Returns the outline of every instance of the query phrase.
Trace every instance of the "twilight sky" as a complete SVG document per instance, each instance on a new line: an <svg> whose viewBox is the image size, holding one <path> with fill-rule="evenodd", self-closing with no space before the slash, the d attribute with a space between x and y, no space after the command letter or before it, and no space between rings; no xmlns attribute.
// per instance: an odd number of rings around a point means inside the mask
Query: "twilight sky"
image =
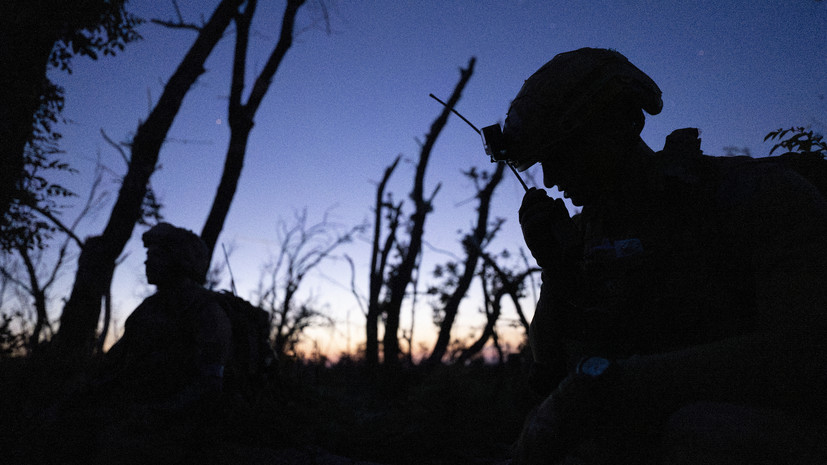
<svg viewBox="0 0 827 465"><path fill-rule="evenodd" d="M471 56L477 57L476 69L456 109L479 127L499 122L525 79L557 53L586 46L616 48L656 81L664 93L662 114L648 118L642 137L656 151L671 130L689 126L701 128L702 148L707 154L722 155L726 146L748 147L755 156L765 156L772 144L762 142L764 134L779 127L810 126L823 134L827 125L824 96L827 90L827 3L813 0L700 0L696 1L612 0L419 0L415 1L329 0L331 34L318 24L322 12L312 0L299 13L298 34L255 119L240 185L220 241L235 249L230 259L240 294L248 298L257 285L260 267L276 247L277 223L306 207L311 223L328 211L332 220L348 227L370 218L376 183L398 153L412 161L397 168L389 188L400 200L409 194L419 143L442 108L428 96L429 92L446 100ZM194 39L192 31L170 30L148 23L139 28L145 40L128 46L122 54L94 62L78 58L72 75L53 73L67 91L63 148L80 173L66 182L84 197L97 157L116 174L125 173L125 164L100 135L101 130L117 141L129 139ZM229 32L207 63L207 71L187 97L160 156L161 169L151 178L167 221L200 232L221 174L229 131L225 123L233 38ZM459 252L457 230L468 231L474 219L473 187L459 172L473 166L491 169L477 135L456 117L451 119L436 145L426 180L426 191L442 182L427 228L423 276L429 276L434 263L451 258L441 250ZM322 266L305 288L339 325L336 330L313 333L322 350L338 350L363 338L364 319L349 289L350 271L341 259ZM115 281L115 317L119 325L150 289L142 278L144 254L137 229ZM248 75L251 82L277 39L284 2L259 2ZM494 214L508 219L493 250L522 247L516 215L523 191L509 173L496 194ZM130 0L131 11L146 18L173 19L172 3L161 0ZM369 243L360 239L342 250L353 257L357 266L356 284L366 290ZM110 202L79 231L84 235L100 233L106 221L117 186L115 176L109 176ZM462 337L482 324L472 298L462 309L455 334ZM186 21L209 16L219 0L179 1ZM417 312L416 331L425 345L433 346L431 311L423 299Z"/></svg>

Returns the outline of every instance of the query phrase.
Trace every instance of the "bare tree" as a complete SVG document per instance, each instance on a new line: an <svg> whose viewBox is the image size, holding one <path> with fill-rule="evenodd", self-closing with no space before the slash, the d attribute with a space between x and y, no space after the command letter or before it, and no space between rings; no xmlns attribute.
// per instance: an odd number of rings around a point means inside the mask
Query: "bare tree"
<svg viewBox="0 0 827 465"><path fill-rule="evenodd" d="M462 272L455 275L450 284L453 290L441 292L441 319L438 338L428 360L430 364L440 363L444 357L450 341L451 330L459 309L460 303L467 293L476 272L478 262L486 244L491 241L502 223L502 219L495 221L493 226L490 230L489 218L490 206L494 191L501 180L504 172L505 164L500 162L491 176L484 172L480 174L473 168L465 174L474 181L477 187L477 192L476 196L479 202L477 209L477 221L473 232L464 236L462 242L465 255Z"/></svg>
<svg viewBox="0 0 827 465"><path fill-rule="evenodd" d="M204 70L204 63L237 13L244 0L222 0L205 25L201 28L195 41L167 83L157 103L145 121L139 125L131 147L131 156L129 166L107 224L102 234L86 240L78 262L78 267L71 295L64 308L56 341L59 352L70 359L91 353L101 309L102 298L108 293L117 260L130 237L136 223L142 215L142 206L147 193L147 185L157 163L161 147L186 94Z"/></svg>
<svg viewBox="0 0 827 465"><path fill-rule="evenodd" d="M439 183L427 198L424 191L424 177L433 147L453 108L458 101L465 86L473 73L475 58L469 60L468 68L460 69L460 78L446 106L434 121L421 148L410 197L414 205L414 210L409 219L408 242L403 242L395 235L400 213L394 209L402 208L389 203L383 203L382 196L385 183L395 167L398 159L388 169L377 193L376 218L382 218L382 210L388 212L390 229L385 239L381 239L379 220L375 222L372 255L370 294L373 306L368 308L367 340L366 356L368 364L375 365L378 361L377 321L381 315L385 314L385 330L383 340L383 355L385 365L395 365L399 363L400 352L398 335L401 309L404 300L421 252L425 221L432 208L433 200L440 187ZM399 262L389 267L386 277L386 268L382 264L387 264L387 254L394 249L399 253ZM379 300L383 287L385 291L384 299Z"/></svg>
<svg viewBox="0 0 827 465"><path fill-rule="evenodd" d="M330 222L326 214L319 223L308 224L306 209L296 215L294 224L281 223L278 232L279 251L264 268L257 291L258 297L256 305L269 313L273 333L274 349L278 355L287 354L292 352L301 335L308 327L322 323L330 323L329 318L319 312L311 299L301 302L297 302L296 295L309 272L313 272L322 262L333 258L333 252L342 245L351 241L354 235L364 229L364 224L346 230Z"/></svg>
<svg viewBox="0 0 827 465"><path fill-rule="evenodd" d="M366 361L369 366L376 366L379 362L379 350L378 327L380 317L383 312L380 296L385 280L385 272L390 254L396 241L396 235L401 214L402 202L396 203L390 195L385 199L384 191L390 177L401 159L401 155L396 157L393 163L387 168L377 189L370 271L368 304L366 316ZM383 217L388 221L388 232L384 239L381 238Z"/></svg>
<svg viewBox="0 0 827 465"><path fill-rule="evenodd" d="M469 347L462 351L455 363L462 364L480 353L489 339L493 340L502 360L502 351L498 343L498 337L496 331L496 325L502 312L502 301L504 297L509 296L518 315L518 323L523 327L526 338L528 334L528 323L524 316L520 300L523 296L525 289L525 282L532 274L542 271L538 268L530 268L517 272L502 268L489 253L481 253L484 262L480 280L483 291L483 311L486 317L486 323L479 337Z"/></svg>
<svg viewBox="0 0 827 465"><path fill-rule="evenodd" d="M51 338L54 332L49 316L50 290L59 278L70 256L70 250L73 245L79 248L83 248L83 243L74 232L83 219L98 208L105 195L98 192L103 176L103 166L98 164L88 196L83 206L72 223L67 225L48 210L37 211L49 221L56 232L64 236L53 257L47 257L49 249L35 244L20 244L14 249L21 262L14 262L10 253L0 266L0 273L8 283L13 284L31 299L35 312L35 320L32 332L29 336L27 345L30 350L35 348L40 342L44 331L48 331L47 339ZM15 263L21 263L24 273L19 273Z"/></svg>
<svg viewBox="0 0 827 465"><path fill-rule="evenodd" d="M211 255L223 226L235 193L244 162L249 135L254 124L254 117L284 57L291 46L296 15L305 0L287 0L278 41L259 75L256 79L246 103L242 102L246 72L250 27L257 5L257 0L247 0L242 12L235 16L236 37L228 113L228 121L231 133L222 176L209 214L201 231L201 236L207 245ZM323 9L325 4L320 3Z"/></svg>

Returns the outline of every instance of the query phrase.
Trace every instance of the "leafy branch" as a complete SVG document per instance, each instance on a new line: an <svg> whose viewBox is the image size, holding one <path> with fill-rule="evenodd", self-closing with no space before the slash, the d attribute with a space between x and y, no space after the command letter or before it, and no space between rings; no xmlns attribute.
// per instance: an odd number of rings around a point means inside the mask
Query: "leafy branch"
<svg viewBox="0 0 827 465"><path fill-rule="evenodd" d="M769 153L770 155L779 148L785 149L789 152L803 152L818 153L823 157L827 157L827 143L823 139L823 135L814 132L803 127L793 127L785 129L781 128L766 135L763 141L772 140L778 140Z"/></svg>

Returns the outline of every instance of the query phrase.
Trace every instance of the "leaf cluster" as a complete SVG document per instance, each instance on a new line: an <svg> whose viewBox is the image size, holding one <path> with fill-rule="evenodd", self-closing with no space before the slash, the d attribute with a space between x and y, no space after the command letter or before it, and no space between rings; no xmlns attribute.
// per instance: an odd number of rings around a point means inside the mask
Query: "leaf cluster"
<svg viewBox="0 0 827 465"><path fill-rule="evenodd" d="M772 140L778 141L769 152L770 156L777 149L782 148L789 152L807 152L820 154L823 157L827 157L827 143L823 139L823 135L814 132L803 127L793 127L785 129L781 128L766 135L763 141Z"/></svg>
<svg viewBox="0 0 827 465"><path fill-rule="evenodd" d="M24 331L16 331L11 327L15 318L23 318L22 312L16 312L13 314L5 314L0 315L0 348L0 359L17 355L22 352L25 346L27 337Z"/></svg>
<svg viewBox="0 0 827 465"><path fill-rule="evenodd" d="M62 121L61 114L64 107L64 90L45 77L37 95L38 104L32 118L33 124L23 155L24 169L21 177L13 188L12 201L0 221L0 251L8 251L14 248L42 247L45 241L54 231L53 221L47 221L43 218L53 218L61 206L56 201L74 195L71 191L46 179L44 173L51 171L75 172L68 164L54 157L61 152L57 146L62 135L55 130L55 125ZM88 0L72 1L58 0L51 2L37 2L22 8L18 15L36 15L42 30L54 33L55 42L49 57L49 63L52 67L71 73L71 59L75 56L85 56L96 60L100 54L113 55L128 43L141 38L136 29L142 20L128 13L125 8L126 0ZM157 211L155 199L149 199L145 212Z"/></svg>
<svg viewBox="0 0 827 465"><path fill-rule="evenodd" d="M432 272L432 276L441 282L437 285L432 285L427 288L426 295L435 296L438 303L432 304L433 312L433 322L437 327L441 324L443 316L443 308L450 298L454 289L458 284L461 272L458 261L449 261L443 264L437 264Z"/></svg>
<svg viewBox="0 0 827 465"><path fill-rule="evenodd" d="M76 195L67 188L48 179L46 173L61 172L73 174L78 172L67 163L55 157L60 152L54 143L60 136L51 133L35 136L40 143L34 143L27 146L24 156L25 161L24 172L11 202L0 223L0 250L5 251L22 248L30 249L34 247L41 248L56 230L53 219L59 213L63 206L59 201Z"/></svg>
<svg viewBox="0 0 827 465"><path fill-rule="evenodd" d="M135 28L144 21L128 13L125 8L126 0L83 0L79 2L63 2L66 6L59 15L50 15L51 18L57 18L57 23L53 26L62 26L64 31L56 42L49 60L53 67L71 73L71 59L75 56L85 56L95 60L102 54L107 56L123 50L127 43L142 39Z"/></svg>
<svg viewBox="0 0 827 465"><path fill-rule="evenodd" d="M146 226L150 226L163 221L164 217L161 211L163 206L151 186L148 186L146 193L142 201L141 210L141 215L138 220L138 224Z"/></svg>

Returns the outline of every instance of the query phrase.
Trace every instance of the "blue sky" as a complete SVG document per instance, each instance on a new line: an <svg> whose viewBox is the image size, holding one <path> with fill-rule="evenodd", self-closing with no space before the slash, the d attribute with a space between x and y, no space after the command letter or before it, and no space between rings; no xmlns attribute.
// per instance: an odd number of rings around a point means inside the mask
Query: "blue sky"
<svg viewBox="0 0 827 465"><path fill-rule="evenodd" d="M370 218L376 182L397 153L415 161L419 143L441 109L428 93L447 99L470 56L477 57L477 66L457 109L479 127L501 121L524 79L556 54L585 46L615 48L660 84L665 106L661 114L647 119L643 139L657 151L671 129L699 126L706 154L722 154L725 146L748 147L754 155L766 155L771 145L761 141L768 131L797 124L825 131L827 80L827 1L653 1L423 0L419 1L329 0L331 34L317 23L322 11L312 1L299 13L298 35L255 119L239 189L220 241L235 246L231 261L240 293L246 297L255 287L263 260L274 249L278 219L290 220L294 212L306 208L311 221L329 210L334 221L350 226ZM194 38L194 33L145 24L140 30L145 40L128 46L122 54L97 61L76 60L73 73L52 75L66 88L66 115L71 122L63 128L66 156L81 172L68 182L83 196L97 157L115 172L124 173L125 165L100 136L101 129L117 141L130 138ZM229 133L225 121L232 43L229 33L207 62L207 70L186 99L160 156L161 169L151 183L163 202L166 221L200 232L219 179ZM459 173L472 166L491 169L477 135L457 118L452 118L435 147L425 189L443 183L426 229L426 240L436 249L459 251L457 230L467 230L474 220L473 187ZM307 286L336 321L350 320L353 341L362 337L363 317L346 287L351 276L342 262L331 262ZM116 318L121 322L150 289L142 280L144 253L136 237L128 246L129 256L116 273ZM257 73L277 38L283 2L260 2L249 66L250 79ZM515 250L522 245L516 214L523 191L513 178L506 177L494 202L494 214L508 220L495 247ZM172 19L172 4L159 0L130 0L130 8L139 16ZM357 261L357 282L366 290L368 245L359 240L344 250ZM389 188L401 199L410 191L414 164L405 162L396 172ZM218 0L180 2L186 20L210 15ZM463 308L457 334L464 335L480 324L473 299ZM430 310L424 304L418 312L417 331L432 346ZM99 234L111 208L109 204L80 230L82 234ZM424 272L448 257L426 248ZM347 330L342 326L330 345L339 347ZM329 332L315 336L326 344Z"/></svg>

